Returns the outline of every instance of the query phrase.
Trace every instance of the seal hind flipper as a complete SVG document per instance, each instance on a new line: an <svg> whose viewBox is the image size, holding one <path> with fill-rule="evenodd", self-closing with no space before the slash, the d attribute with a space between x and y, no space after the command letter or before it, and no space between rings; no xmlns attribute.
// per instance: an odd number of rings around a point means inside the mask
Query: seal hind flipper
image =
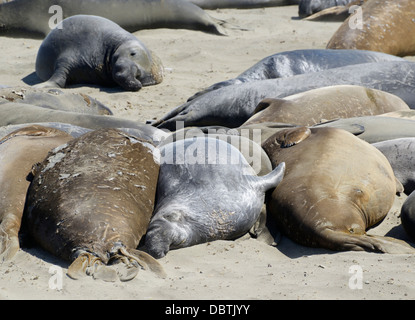
<svg viewBox="0 0 415 320"><path fill-rule="evenodd" d="M16 254L20 248L18 236L14 236L9 234L8 230L4 230L3 225L1 222L0 227L0 263L4 261L10 261Z"/></svg>
<svg viewBox="0 0 415 320"><path fill-rule="evenodd" d="M79 279L87 275L88 275L87 270L97 264L101 264L102 263L100 259L90 253L86 252L82 251L84 252L77 253L78 255L77 257L68 268L67 275L71 278L75 280Z"/></svg>
<svg viewBox="0 0 415 320"><path fill-rule="evenodd" d="M347 234L343 232L330 230L327 229L323 232L331 244L335 246L335 250L342 250L346 251L350 250L359 251L364 251L394 254L415 254L415 249L405 242L394 238L381 236L363 234L357 235Z"/></svg>
<svg viewBox="0 0 415 320"><path fill-rule="evenodd" d="M167 276L163 268L159 262L153 257L147 253L143 251L139 250L131 249L129 251L140 260L140 261L145 263L151 271L155 273L158 276L163 279Z"/></svg>
<svg viewBox="0 0 415 320"><path fill-rule="evenodd" d="M295 145L306 139L310 136L311 132L309 128L307 127L300 127L298 128L282 130L276 137L276 140L278 144L280 144L281 148L287 148Z"/></svg>

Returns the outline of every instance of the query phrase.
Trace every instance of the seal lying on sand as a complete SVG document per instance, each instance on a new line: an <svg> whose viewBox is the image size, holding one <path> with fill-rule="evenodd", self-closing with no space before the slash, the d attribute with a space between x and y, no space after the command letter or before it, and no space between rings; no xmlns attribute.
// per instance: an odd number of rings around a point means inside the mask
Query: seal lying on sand
<svg viewBox="0 0 415 320"><path fill-rule="evenodd" d="M298 75L287 78L264 80L229 86L209 92L172 110L151 125L175 131L176 121L183 121L185 126L213 126L238 127L250 118L259 102L266 98L283 98L298 93L318 88L335 85L357 85L384 91L398 96L411 108L415 108L415 63L407 61L398 62L390 61L346 66L313 73Z"/></svg>
<svg viewBox="0 0 415 320"><path fill-rule="evenodd" d="M143 124L136 121L110 116L82 114L75 112L60 111L34 106L28 104L12 103L0 104L0 126L5 126L9 125L33 123L58 122L62 122L79 126L85 128L93 129L108 128L129 128L141 130L144 138L149 138L154 141L159 141L168 134L150 125Z"/></svg>
<svg viewBox="0 0 415 320"><path fill-rule="evenodd" d="M300 0L299 5L299 9L298 11L299 17L303 18L309 16L313 14L321 11L325 9L337 6L346 6L346 5L355 0Z"/></svg>
<svg viewBox="0 0 415 320"><path fill-rule="evenodd" d="M407 198L403 204L401 210L401 219L402 225L405 231L410 237L412 241L415 241L415 192L412 192Z"/></svg>
<svg viewBox="0 0 415 320"><path fill-rule="evenodd" d="M161 266L152 258L146 254L135 250L141 238L145 233L153 211L159 167L153 155L154 147L148 141L140 140L114 129L100 129L86 134L51 152L45 160L34 169L34 178L29 188L25 212L25 221L28 232L44 249L61 258L72 262L68 269L68 275L76 279L86 273L107 281L113 281L118 278L115 270L105 266L110 263L121 262L126 265L126 271L119 275L121 280L128 280L134 277L138 271L138 265L147 266L159 274L163 274Z"/></svg>
<svg viewBox="0 0 415 320"><path fill-rule="evenodd" d="M0 4L0 25L2 29L11 33L20 32L26 37L31 36L46 36L51 30L50 21L57 12L55 8L60 8L63 19L80 14L101 16L112 21L128 31L133 32L144 29L159 28L183 28L203 31L220 35L226 34L221 25L226 23L211 17L201 8L191 3L181 0L56 0L14 0L9 3Z"/></svg>
<svg viewBox="0 0 415 320"><path fill-rule="evenodd" d="M363 28L350 28L349 20L353 17L348 17L332 37L327 45L327 49L356 49L377 51L399 56L415 55L415 38L407 35L415 34L415 25L414 20L415 2L412 0L384 0L382 1L376 0L366 2L361 6Z"/></svg>
<svg viewBox="0 0 415 320"><path fill-rule="evenodd" d="M302 50L297 50L282 52L266 57L245 71L235 78L217 83L197 93L188 99L188 102L203 94L223 87L253 81L290 77L296 75L321 71L356 64L386 61L407 61L402 58L382 53L363 50L338 50L316 49L306 49Z"/></svg>
<svg viewBox="0 0 415 320"><path fill-rule="evenodd" d="M44 39L39 49L36 61L36 73L44 82L36 87L65 87L71 84L87 83L108 86L118 85L129 91L137 91L143 87L160 83L163 78L163 67L159 58L149 50L133 35L109 20L101 17L84 15L77 15L66 19ZM82 34L82 41L79 41L79 34Z"/></svg>
<svg viewBox="0 0 415 320"><path fill-rule="evenodd" d="M30 183L27 179L33 165L38 162L42 161L47 155L50 150L67 142L72 139L72 136L56 129L35 125L29 125L0 138L0 181L1 185L0 194L0 262L12 259L20 247L18 236L20 229L26 196L27 190Z"/></svg>
<svg viewBox="0 0 415 320"><path fill-rule="evenodd" d="M99 101L87 95L80 93L76 93L64 92L58 89L37 89L29 87L20 88L8 88L0 89L0 103L14 102L19 103L23 103L56 110L91 114L98 115L111 115L113 114L111 110Z"/></svg>
<svg viewBox="0 0 415 320"><path fill-rule="evenodd" d="M355 117L369 115L376 115L399 110L410 110L406 103L397 96L381 91L358 86L342 85L319 88L301 93L281 99L268 98L261 101L255 110L255 114L245 122L246 125L264 122L277 122L308 126L316 124L326 120Z"/></svg>
<svg viewBox="0 0 415 320"><path fill-rule="evenodd" d="M298 243L306 246L327 248L333 250L363 250L387 253L415 253L414 249L404 242L393 238L366 235L365 231L383 219L391 208L397 191L402 191L402 186L396 179L389 163L379 150L345 131L333 128L310 129L303 127L296 129L289 129L281 131L270 138L262 146L268 154L274 166L284 161L287 167L286 174L282 182L273 192L267 203L267 213L271 215L281 232Z"/></svg>
<svg viewBox="0 0 415 320"><path fill-rule="evenodd" d="M202 137L197 137L193 139L186 139L167 144L160 148L161 160L160 174L158 183L156 207L145 238L145 250L157 258L161 258L171 249L187 247L197 244L215 240L228 240L237 238L248 232L258 218L262 208L266 191L277 186L283 177L285 167L283 163L267 175L258 177L239 151L231 145L221 140Z"/></svg>

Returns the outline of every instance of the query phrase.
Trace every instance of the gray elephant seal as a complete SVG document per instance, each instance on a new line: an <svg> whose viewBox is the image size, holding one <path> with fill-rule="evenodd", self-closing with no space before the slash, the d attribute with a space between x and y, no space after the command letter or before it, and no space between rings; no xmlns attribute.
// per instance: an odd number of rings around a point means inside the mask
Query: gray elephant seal
<svg viewBox="0 0 415 320"><path fill-rule="evenodd" d="M0 182L2 186L0 190L0 261L7 261L12 259L20 248L18 235L20 230L26 196L30 182L27 178L31 171L32 166L36 163L42 161L47 155L49 151L71 140L72 136L59 130L36 125L26 125L25 127L14 131L5 136L0 135Z"/></svg>
<svg viewBox="0 0 415 320"><path fill-rule="evenodd" d="M108 86L120 85L124 90L137 91L143 87L160 83L163 78L163 67L158 57L148 49L136 37L108 19L96 16L78 15L66 19L44 39L39 49L36 61L36 75L45 82L36 86L41 87L65 87L71 84L87 83ZM82 43L79 42L79 34L82 34Z"/></svg>
<svg viewBox="0 0 415 320"><path fill-rule="evenodd" d="M213 126L238 127L248 120L253 114L259 102L266 98L283 98L295 94L313 89L335 85L357 85L384 91L398 96L411 108L415 108L415 63L407 61L397 62L390 61L388 62L353 65L331 69L318 72L298 75L287 78L264 80L224 87L207 93L172 110L155 122L153 126L175 130L176 122L183 121L185 126Z"/></svg>
<svg viewBox="0 0 415 320"><path fill-rule="evenodd" d="M375 143L371 144L381 151L388 160L392 167L395 175L404 187L404 191L408 196L415 190L415 164L414 160L415 148L415 137L410 137L406 138L394 139Z"/></svg>
<svg viewBox="0 0 415 320"><path fill-rule="evenodd" d="M145 250L157 258L161 258L171 249L181 248L215 240L235 239L248 232L258 218L264 203L265 192L278 185L283 177L285 167L283 163L266 176L258 177L238 150L231 145L221 140L202 137L191 139L185 139L168 144L160 148L160 152L162 160L158 184L156 207L145 238Z"/></svg>
<svg viewBox="0 0 415 320"><path fill-rule="evenodd" d="M387 253L415 253L415 249L404 242L393 238L367 235L366 230L384 219L393 204L396 192L402 190L402 185L398 182L388 161L379 150L345 131L333 128L301 128L283 130L268 139L263 145L274 166L282 162L286 163L287 169L283 181L273 192L267 203L267 213L271 215L274 222L283 234L300 244L307 246L324 248L338 251L351 250L361 251L362 250Z"/></svg>
<svg viewBox="0 0 415 320"><path fill-rule="evenodd" d="M28 104L50 109L97 115L113 115L112 111L106 106L97 100L87 95L80 93L74 93L64 92L58 89L37 89L30 87L15 87L13 88L8 88L0 89L0 104L11 102Z"/></svg>
<svg viewBox="0 0 415 320"><path fill-rule="evenodd" d="M363 28L350 28L350 17L342 24L329 41L327 45L327 49L359 49L377 51L399 56L407 56L415 54L415 39L407 36L415 33L415 26L413 13L415 10L415 2L412 0L402 0L396 1L392 0L376 1L366 1L361 7Z"/></svg>
<svg viewBox="0 0 415 320"><path fill-rule="evenodd" d="M143 252L135 250L146 231L153 211L159 167L153 155L154 147L150 142L133 137L114 129L101 129L86 134L52 151L45 160L34 168L34 178L29 188L25 210L25 222L28 232L38 244L51 253L72 263L68 269L68 275L72 278L77 279L86 273L107 281L122 280L130 280L136 275L139 266L149 267L159 274L163 274L162 268L157 261ZM106 266L115 262L122 262L126 267L121 273Z"/></svg>
<svg viewBox="0 0 415 320"><path fill-rule="evenodd" d="M375 115L401 110L410 110L406 103L397 96L378 90L358 86L344 85L332 86L315 89L280 99L276 99L270 98L262 100L254 111L256 113L243 124L246 125L264 122L275 122L309 126L333 119Z"/></svg>
<svg viewBox="0 0 415 320"><path fill-rule="evenodd" d="M59 6L62 10L63 19L80 14L101 16L110 20L130 32L146 29L157 28L183 28L203 31L220 35L226 34L221 25L226 22L212 18L201 8L191 3L181 0L57 0L14 0L9 3L0 4L0 27L12 35L17 32L26 36L46 36L51 30L48 22L53 16L53 12L49 13L51 6Z"/></svg>
<svg viewBox="0 0 415 320"><path fill-rule="evenodd" d="M355 0L300 0L299 5L299 10L298 12L300 17L303 18L309 16L313 14L321 11L325 9L337 6L346 6L346 5Z"/></svg>
<svg viewBox="0 0 415 320"><path fill-rule="evenodd" d="M226 86L261 80L284 78L291 77L295 75L317 72L321 71L350 65L366 63L386 61L407 61L402 58L382 53L363 50L338 50L316 49L306 49L302 50L297 50L282 52L266 57L233 79L219 82L197 93L188 99L188 102L203 94Z"/></svg>

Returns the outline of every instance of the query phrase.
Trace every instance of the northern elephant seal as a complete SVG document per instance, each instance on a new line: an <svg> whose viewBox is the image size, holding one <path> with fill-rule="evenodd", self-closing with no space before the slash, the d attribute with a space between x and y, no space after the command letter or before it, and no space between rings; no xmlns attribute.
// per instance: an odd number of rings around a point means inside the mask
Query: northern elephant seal
<svg viewBox="0 0 415 320"><path fill-rule="evenodd" d="M209 87L197 93L188 99L188 102L199 96L210 91L231 85L254 81L272 79L292 77L296 75L321 71L350 65L375 62L388 61L407 61L403 59L392 55L364 50L338 50L316 49L304 49L302 50L295 50L282 52L271 55L263 59L237 76L236 78L216 83Z"/></svg>
<svg viewBox="0 0 415 320"><path fill-rule="evenodd" d="M415 145L415 137L410 137L406 138L394 139L375 143L371 144L383 153L388 160L392 167L395 175L404 187L404 192L409 196L415 189Z"/></svg>
<svg viewBox="0 0 415 320"><path fill-rule="evenodd" d="M280 6L295 5L299 3L300 0L186 0L204 9L234 8L243 9L254 8L258 8Z"/></svg>
<svg viewBox="0 0 415 320"><path fill-rule="evenodd" d="M15 102L29 104L45 108L63 111L67 111L98 115L113 115L112 111L102 103L88 95L80 93L74 93L64 92L58 89L36 89L32 87L16 87L12 88L8 88L0 89L0 103Z"/></svg>
<svg viewBox="0 0 415 320"><path fill-rule="evenodd" d="M263 145L274 166L282 162L286 162L287 170L283 180L268 199L266 212L271 215L280 231L288 237L302 245L341 251L346 250L362 250L389 253L415 253L415 249L402 241L386 237L366 235L366 230L380 221L386 216L394 201L396 191L402 191L402 186L396 179L388 161L379 150L348 132L333 128L309 129L303 126L302 128L283 130L268 139Z"/></svg>
<svg viewBox="0 0 415 320"><path fill-rule="evenodd" d="M348 18L335 33L327 44L327 49L359 49L377 51L399 56L415 55L415 39L407 36L415 33L415 26L413 13L415 10L415 2L411 0L372 0L364 3L361 7L363 28L351 28L349 22L352 17Z"/></svg>
<svg viewBox="0 0 415 320"><path fill-rule="evenodd" d="M153 211L159 167L153 154L154 148L149 141L141 140L114 129L101 129L86 134L52 151L43 162L34 168L34 178L29 188L25 210L25 221L28 232L38 244L51 253L71 263L67 274L75 280L86 273L107 281L113 281L118 278L115 270L105 266L110 263L120 261L126 264L126 271L119 276L121 280L128 280L134 277L138 269L138 265L148 266L159 274L163 273L161 266L152 258L143 252L135 250L141 238L145 233Z"/></svg>
<svg viewBox="0 0 415 320"><path fill-rule="evenodd" d="M352 65L317 72L298 75L287 78L264 80L224 87L207 93L172 110L155 122L153 126L174 130L177 121L183 121L185 126L204 126L219 125L227 127L238 127L250 118L259 102L266 98L283 98L287 96L317 88L334 85L357 85L384 91L398 96L407 103L410 108L415 108L415 63L407 61L396 61L383 62Z"/></svg>
<svg viewBox="0 0 415 320"><path fill-rule="evenodd" d="M0 126L32 123L61 122L95 130L102 128L121 128L128 129L128 128L140 130L142 133L140 137L153 140L155 143L161 140L168 134L163 131L152 126L140 123L136 121L120 118L113 116L92 115L73 112L62 111L38 107L29 104L13 103L0 104Z"/></svg>
<svg viewBox="0 0 415 320"><path fill-rule="evenodd" d="M80 14L101 16L110 20L130 32L146 29L157 28L183 28L203 31L220 35L227 34L221 25L226 22L212 18L201 8L191 3L181 0L55 0L14 0L9 3L0 4L0 25L2 29L12 34L17 32L26 36L46 36L51 30L50 21L58 18L57 13L61 12L63 19Z"/></svg>
<svg viewBox="0 0 415 320"><path fill-rule="evenodd" d="M352 133L361 139L369 143L373 143L400 138L415 137L415 120L382 116L364 116L360 117L356 117L333 120L312 126L316 128L321 127L331 127L343 129Z"/></svg>
<svg viewBox="0 0 415 320"><path fill-rule="evenodd" d="M266 176L258 177L238 150L231 145L221 140L202 137L197 137L192 139L186 139L167 144L160 148L161 162L157 193L156 207L145 238L145 250L158 259L162 257L171 249L180 248L215 240L235 239L248 232L258 218L262 208L266 191L278 185L283 177L285 167L283 163Z"/></svg>
<svg viewBox="0 0 415 320"><path fill-rule="evenodd" d="M256 113L244 124L251 124L263 122L277 122L308 126L334 119L355 117L369 115L376 115L399 110L410 110L406 103L398 97L389 93L359 86L342 85L319 88L280 99L269 98L262 100L254 111Z"/></svg>
<svg viewBox="0 0 415 320"><path fill-rule="evenodd" d="M343 6L337 6L328 8L313 14L305 18L304 20L311 21L323 21L342 22L348 18L352 14L359 14L358 8L367 0L354 0Z"/></svg>
<svg viewBox="0 0 415 320"><path fill-rule="evenodd" d="M321 11L325 9L337 6L346 6L346 5L355 0L300 0L298 13L301 18L303 18L309 16L313 14Z"/></svg>
<svg viewBox="0 0 415 320"><path fill-rule="evenodd" d="M47 155L49 151L71 140L72 136L56 129L35 125L30 125L23 128L16 130L5 136L0 136L0 182L2 186L0 190L0 261L11 260L20 248L18 234L20 230L26 195L30 182L27 178L31 171L32 166L36 163L42 161Z"/></svg>
<svg viewBox="0 0 415 320"><path fill-rule="evenodd" d="M163 67L160 59L133 35L111 21L102 17L86 15L76 15L63 20L44 40L39 49L36 60L36 75L45 82L37 85L37 87L65 87L71 84L87 83L108 86L121 86L124 90L133 91L138 91L144 86L159 84L163 78ZM82 42L79 41L79 34L82 34Z"/></svg>

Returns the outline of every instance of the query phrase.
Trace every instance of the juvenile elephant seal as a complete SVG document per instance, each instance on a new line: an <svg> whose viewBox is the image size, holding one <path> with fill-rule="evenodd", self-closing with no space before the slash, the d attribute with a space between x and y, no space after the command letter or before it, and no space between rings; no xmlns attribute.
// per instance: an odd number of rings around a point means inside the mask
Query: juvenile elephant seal
<svg viewBox="0 0 415 320"><path fill-rule="evenodd" d="M0 262L12 259L20 247L18 236L21 224L27 190L30 183L27 179L33 165L38 162L42 161L47 155L50 150L71 140L72 136L56 129L35 125L30 125L0 137L0 181L1 185L0 194Z"/></svg>
<svg viewBox="0 0 415 320"><path fill-rule="evenodd" d="M375 143L373 144L377 149L381 151L388 160L392 167L395 175L404 187L404 192L409 196L415 189L415 163L414 159L415 151L415 137L409 137L407 138L393 139Z"/></svg>
<svg viewBox="0 0 415 320"><path fill-rule="evenodd" d="M341 118L346 118L370 115L377 115L392 111L403 110L410 110L408 106L403 100L396 96L379 90L371 89L359 86L342 85L319 88L280 99L269 98L262 100L254 111L256 113L244 124L251 124L265 122L277 122L308 126L314 125L323 121Z"/></svg>
<svg viewBox="0 0 415 320"><path fill-rule="evenodd" d="M145 240L145 250L156 258L161 258L171 249L181 248L215 240L234 239L248 232L258 218L264 203L265 192L278 185L283 177L285 167L283 163L266 176L258 177L238 150L231 145L221 140L202 137L197 137L193 139L186 139L167 144L160 148L160 152L162 160L158 185L156 207Z"/></svg>
<svg viewBox="0 0 415 320"><path fill-rule="evenodd" d="M147 266L159 274L163 274L162 268L153 258L142 252L135 250L141 238L145 233L153 211L159 166L153 155L154 147L148 141L140 140L114 129L100 129L86 134L52 151L43 162L34 168L34 178L29 188L25 212L25 220L29 234L47 251L65 260L72 262L68 269L68 275L75 280L86 273L107 281L113 281L118 278L116 271L105 265L115 262L123 262L127 268L119 276L121 280L130 280L138 271L138 265Z"/></svg>
<svg viewBox="0 0 415 320"><path fill-rule="evenodd" d="M407 36L415 33L415 26L413 13L415 10L415 2L411 0L373 0L365 2L361 7L363 28L350 28L350 17L343 23L330 40L327 45L327 49L356 49L377 51L399 56L415 55L415 38Z"/></svg>
<svg viewBox="0 0 415 320"><path fill-rule="evenodd" d="M402 58L378 52L374 52L363 50L338 50L316 49L299 50L287 51L274 54L263 59L245 71L235 78L217 83L197 93L188 99L188 102L203 94L226 86L261 80L284 78L291 77L295 75L310 73L351 65L357 64L387 61L407 61Z"/></svg>
<svg viewBox="0 0 415 320"><path fill-rule="evenodd" d="M365 230L381 221L387 214L393 203L397 189L401 191L402 186L396 179L389 163L379 150L345 131L333 128L310 129L302 127L297 129L283 130L268 139L263 145L274 166L284 161L287 167L286 174L280 185L274 190L267 203L267 213L271 215L280 231L288 237L302 245L337 250L363 250L387 253L415 253L415 249L402 241L386 237L367 235Z"/></svg>
<svg viewBox="0 0 415 320"><path fill-rule="evenodd" d="M155 122L153 126L175 130L176 121L183 121L185 126L213 126L238 127L250 118L259 102L266 98L281 98L298 93L318 88L335 85L358 85L383 91L399 96L411 108L415 108L415 63L407 61L390 62L383 62L352 65L317 72L298 75L287 78L274 79L257 81L224 87L207 93L172 110Z"/></svg>
<svg viewBox="0 0 415 320"><path fill-rule="evenodd" d="M163 78L163 67L158 57L144 46L136 37L109 20L101 17L84 15L77 15L63 20L44 40L39 49L36 61L36 74L45 82L36 86L41 87L65 87L70 84L87 83L108 86L118 85L129 91L137 91L143 87L160 83ZM82 44L78 39L82 33Z"/></svg>
<svg viewBox="0 0 415 320"><path fill-rule="evenodd" d="M0 89L0 103L14 102L34 105L45 108L57 110L99 115L111 115L113 114L111 110L99 101L87 95L80 93L74 93L64 92L58 89L36 89L31 87L15 88L8 88Z"/></svg>
<svg viewBox="0 0 415 320"><path fill-rule="evenodd" d="M2 29L12 34L16 33L26 36L45 36L51 31L50 20L55 18L58 13L54 8L60 8L63 19L80 14L101 16L112 21L128 31L133 32L144 29L159 28L182 28L194 30L199 30L220 35L227 34L221 25L226 23L211 17L201 8L191 3L181 0L57 0L14 0L9 3L0 4L0 25Z"/></svg>

